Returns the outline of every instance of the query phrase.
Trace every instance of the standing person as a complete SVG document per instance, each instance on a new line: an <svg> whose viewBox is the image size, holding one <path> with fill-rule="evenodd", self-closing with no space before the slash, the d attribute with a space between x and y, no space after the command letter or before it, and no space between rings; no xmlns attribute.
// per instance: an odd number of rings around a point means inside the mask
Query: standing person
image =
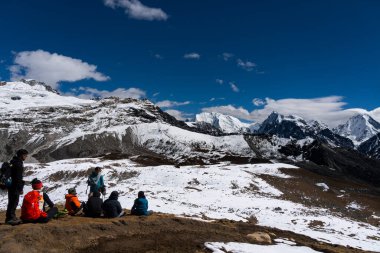
<svg viewBox="0 0 380 253"><path fill-rule="evenodd" d="M119 193L117 191L113 191L110 195L110 196L104 203L102 207L104 213L104 217L110 218L114 218L123 216L125 213L122 209L120 202L118 200Z"/></svg>
<svg viewBox="0 0 380 253"><path fill-rule="evenodd" d="M58 208L54 206L54 203L50 199L46 193L41 194L41 189L42 191L43 186L42 182L36 178L32 182L32 186L33 190L26 194L24 198L21 210L21 218L24 223L46 223L52 219L58 212ZM51 208L45 213L45 201Z"/></svg>
<svg viewBox="0 0 380 253"><path fill-rule="evenodd" d="M100 192L94 192L92 196L88 199L87 203L85 204L83 209L86 217L90 217L95 218L101 217L102 211L103 200L100 197Z"/></svg>
<svg viewBox="0 0 380 253"><path fill-rule="evenodd" d="M16 225L21 223L21 220L17 218L15 213L19 202L20 195L24 194L23 193L24 182L23 179L24 167L23 163L26 159L28 155L28 151L24 149L21 149L16 152L16 154L10 162L11 170L11 178L12 182L8 190L8 202L5 223L12 225Z"/></svg>
<svg viewBox="0 0 380 253"><path fill-rule="evenodd" d="M83 209L83 203L80 202L77 196L77 193L75 188L72 188L68 189L68 194L65 195L66 203L65 202L65 207L67 210L69 215L75 216L76 215L80 215L83 213L81 212Z"/></svg>
<svg viewBox="0 0 380 253"><path fill-rule="evenodd" d="M135 199L134 204L131 210L131 214L133 215L144 216L148 216L152 214L154 212L152 211L148 211L148 202L143 191L139 191L138 193L138 197L139 198Z"/></svg>
<svg viewBox="0 0 380 253"><path fill-rule="evenodd" d="M92 196L94 192L100 192L104 195L106 194L106 190L105 188L103 175L101 175L101 168L97 166L88 178L87 182L90 187L90 192L89 197L91 197Z"/></svg>

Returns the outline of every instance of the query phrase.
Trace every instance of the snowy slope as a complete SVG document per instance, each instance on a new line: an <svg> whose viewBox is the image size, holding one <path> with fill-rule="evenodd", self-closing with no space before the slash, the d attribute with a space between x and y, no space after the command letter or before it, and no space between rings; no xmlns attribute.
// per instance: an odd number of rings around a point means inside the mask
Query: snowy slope
<svg viewBox="0 0 380 253"><path fill-rule="evenodd" d="M144 190L149 200L150 208L156 211L184 216L215 219L247 220L253 215L258 219L259 225L274 227L306 235L321 241L368 250L380 251L380 244L376 238L380 238L380 230L376 227L335 214L324 208L312 207L290 201L283 198L283 192L272 185L270 180L266 180L266 176L276 177L280 180L288 180L290 176L281 172L278 168L288 168L292 170L298 170L295 166L284 164L260 164L234 165L224 164L204 166L186 166L179 168L172 166L165 166L145 167L127 160L77 159L73 160L63 160L46 164L27 164L28 180L37 177L41 179L46 187L51 189L47 191L54 202L63 202L65 193L69 187L76 187L81 200L86 199L86 178L91 168L102 166L109 192L117 189L120 193L120 201L124 207L130 208L139 190ZM7 198L1 198L0 207L5 208ZM319 221L323 226L309 226L314 221ZM26 186L25 192L30 191L30 186ZM323 188L318 190L323 193Z"/></svg>
<svg viewBox="0 0 380 253"><path fill-rule="evenodd" d="M94 101L90 100L81 99L72 97L61 96L52 90L48 90L47 86L42 83L37 82L33 80L26 81L22 82L13 82L3 83L0 87L0 112L10 112L20 110L18 111L32 108L45 107L71 106L73 107L83 105L96 103ZM33 83L35 85L30 85L29 83Z"/></svg>
<svg viewBox="0 0 380 253"><path fill-rule="evenodd" d="M247 132L250 128L250 124L243 123L238 119L234 117L215 112L204 112L196 115L196 122L206 122L219 129L223 132L226 133L240 133Z"/></svg>
<svg viewBox="0 0 380 253"><path fill-rule="evenodd" d="M216 137L200 133L162 111L148 100L109 98L98 101L86 100L70 97L62 96L44 84L33 81L24 81L4 83L0 86L0 116L2 120L0 124L0 148L5 151L0 154L2 160L8 159L13 155L13 151L21 147L28 149L37 161L52 161L61 159L99 156L110 153L133 155L139 154L156 156L179 163L195 160L205 164L227 156L250 157L254 155L242 136Z"/></svg>
<svg viewBox="0 0 380 253"><path fill-rule="evenodd" d="M333 130L340 135L348 138L352 140L356 146L357 146L369 139L378 133L380 133L380 123L375 120L367 114L357 114L349 119L345 124L340 125Z"/></svg>

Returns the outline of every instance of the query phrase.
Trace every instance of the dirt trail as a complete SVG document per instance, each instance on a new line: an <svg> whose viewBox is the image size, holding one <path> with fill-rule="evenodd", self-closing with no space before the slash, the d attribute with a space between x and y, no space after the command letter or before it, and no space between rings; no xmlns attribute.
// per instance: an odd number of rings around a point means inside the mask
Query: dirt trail
<svg viewBox="0 0 380 253"><path fill-rule="evenodd" d="M299 245L307 246L322 252L337 253L345 252L350 253L366 252L360 250L322 243L305 236L286 231L258 226L252 223L237 222L222 220L211 222L206 222L163 214L155 214L149 217L142 217L128 216L116 219L94 219L82 217L67 217L52 221L47 224L25 224L17 226L0 225L0 252L14 253L23 252L33 253L48 252L126 252L130 253L155 252L171 252L192 253L209 252L204 248L204 243L209 241L230 242L248 242L245 235L257 231L273 233L272 237L293 239ZM4 213L0 213L0 220L4 219Z"/></svg>

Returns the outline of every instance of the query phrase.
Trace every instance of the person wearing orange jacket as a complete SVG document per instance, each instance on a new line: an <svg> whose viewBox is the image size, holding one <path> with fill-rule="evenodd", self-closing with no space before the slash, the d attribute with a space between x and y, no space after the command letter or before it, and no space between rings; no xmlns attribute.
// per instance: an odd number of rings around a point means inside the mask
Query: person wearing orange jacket
<svg viewBox="0 0 380 253"><path fill-rule="evenodd" d="M65 195L66 203L65 202L65 207L67 210L69 215L75 216L76 215L82 215L83 203L80 202L77 196L76 190L75 188L71 188L69 189L68 190L68 194Z"/></svg>
<svg viewBox="0 0 380 253"><path fill-rule="evenodd" d="M52 219L58 212L58 208L54 206L46 194L47 193L41 194L43 186L42 182L36 178L32 182L32 186L33 190L25 195L22 206L21 211L21 220L25 223L46 223ZM45 203L44 197L46 196L48 202L52 204L51 208L46 212L44 210L44 201Z"/></svg>

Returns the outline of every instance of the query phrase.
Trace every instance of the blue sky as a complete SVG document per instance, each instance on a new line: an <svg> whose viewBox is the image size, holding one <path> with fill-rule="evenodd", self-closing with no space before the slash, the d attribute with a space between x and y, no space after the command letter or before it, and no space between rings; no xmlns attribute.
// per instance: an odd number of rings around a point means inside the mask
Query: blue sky
<svg viewBox="0 0 380 253"><path fill-rule="evenodd" d="M260 118L271 109L281 110L285 105L287 109L311 106L313 110L294 113L321 115L353 108L362 108L369 111L379 108L380 52L380 1L374 0L351 1L303 0L268 0L264 1L228 0L177 1L163 0L71 0L62 1L49 0L14 0L0 2L0 76L3 81L23 77L34 78L49 82L63 93L86 96L114 94L115 90L138 97L145 97L164 106L179 118L186 118L202 111L220 111L249 121ZM318 109L330 105L326 111ZM251 100L256 99L256 106Z"/></svg>

